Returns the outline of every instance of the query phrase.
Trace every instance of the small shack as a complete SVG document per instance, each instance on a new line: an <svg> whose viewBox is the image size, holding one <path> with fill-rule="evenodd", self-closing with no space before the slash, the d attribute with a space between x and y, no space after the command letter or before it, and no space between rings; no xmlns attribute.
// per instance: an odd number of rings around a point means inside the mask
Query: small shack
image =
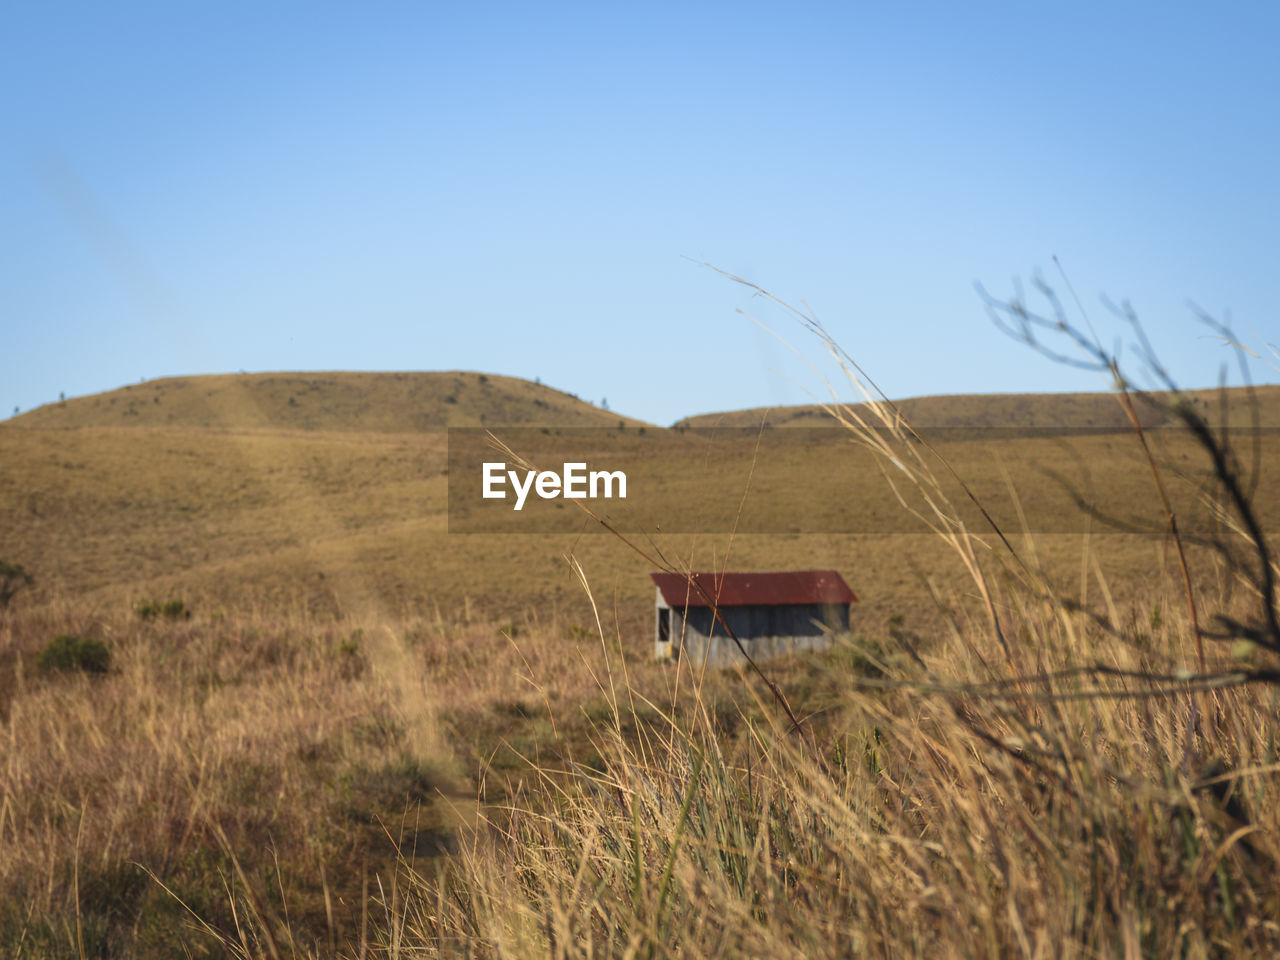
<svg viewBox="0 0 1280 960"><path fill-rule="evenodd" d="M823 649L836 636L848 632L851 604L858 600L839 573L833 570L800 571L697 573L689 575L655 572L650 574L656 586L655 659L687 657L692 664L719 667L745 662L740 651L716 615L716 609L753 659L763 659L790 651Z"/></svg>

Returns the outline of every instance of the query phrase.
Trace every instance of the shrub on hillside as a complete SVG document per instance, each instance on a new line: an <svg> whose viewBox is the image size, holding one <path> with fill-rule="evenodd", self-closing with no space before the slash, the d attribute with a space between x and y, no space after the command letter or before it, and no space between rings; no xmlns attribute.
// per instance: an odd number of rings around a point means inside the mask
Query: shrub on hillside
<svg viewBox="0 0 1280 960"><path fill-rule="evenodd" d="M182 600L177 599L163 602L154 600L145 602L137 608L137 612L142 620L151 620L161 616L174 620L182 618L190 619L191 613Z"/></svg>
<svg viewBox="0 0 1280 960"><path fill-rule="evenodd" d="M88 673L105 673L109 668L111 656L108 648L101 641L64 634L56 636L40 653L37 662L39 668L44 672L57 671L67 672L78 671Z"/></svg>
<svg viewBox="0 0 1280 960"><path fill-rule="evenodd" d="M29 586L35 581L32 575L25 570L21 564L0 560L0 609L6 608L16 593L24 587Z"/></svg>

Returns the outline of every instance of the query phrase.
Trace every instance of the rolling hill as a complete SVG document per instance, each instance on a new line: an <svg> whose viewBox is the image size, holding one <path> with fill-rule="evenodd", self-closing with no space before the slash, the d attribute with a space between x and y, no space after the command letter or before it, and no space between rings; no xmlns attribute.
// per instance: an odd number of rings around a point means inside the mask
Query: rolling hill
<svg viewBox="0 0 1280 960"><path fill-rule="evenodd" d="M905 418L920 428L997 428L1129 430L1129 421L1114 392L1087 393L938 395L895 401ZM762 422L775 427L819 427L832 425L832 417L819 405L756 408L695 415L679 421L676 426L695 428L732 427L758 427ZM1224 390L1195 390L1186 393L1214 423L1225 422L1232 426L1252 426L1250 392L1240 388ZM1272 385L1255 388L1260 427L1280 427L1280 386ZM1138 400L1134 401L1144 427L1161 427L1172 423L1164 411ZM1169 395L1156 393L1154 397L1165 401Z"/></svg>
<svg viewBox="0 0 1280 960"><path fill-rule="evenodd" d="M31 601L72 598L125 607L148 597L180 596L204 609L262 604L343 614L359 608L426 611L463 609L500 617L580 609L585 595L564 566L570 552L593 574L593 587L617 600L620 620L643 632L650 590L646 561L594 526L586 516L536 535L450 532L447 425L597 427L632 473L636 489L659 493L609 508L624 519L628 509L665 553L698 564L720 563L732 544L733 564L742 568L831 567L843 570L861 598L863 624L911 609L932 609L919 571L940 582L943 549L931 538L905 535L904 512L877 465L837 431L778 431L753 464L753 448L645 425L542 385L495 375L448 373L266 374L171 378L53 404L0 424L0 559L21 562L38 577ZM1058 518L1068 506L1056 477L1073 489L1094 488L1125 504L1150 498L1150 477L1113 395L925 397L901 405L919 425L976 427L1082 425L1104 433L1068 450L1050 438L962 437L945 453L981 495L1009 508L1009 485L1025 496L1024 508L1049 518L1042 530L1078 530L1078 523ZM1119 535L1102 562L1120 574L1152 552L1152 541ZM808 407L770 411L769 422L797 426L830 425ZM1043 553L1078 567L1079 539L1074 535L1048 539ZM705 426L758 424L762 411L739 411L684 421ZM1280 425L1280 387L1259 390L1261 422ZM1196 453L1169 436L1157 452L1181 467L1194 463ZM706 517L738 515L737 537L700 525ZM1195 475L1188 469L1177 483L1176 497L1196 497ZM1277 487L1264 481L1258 488L1271 516ZM1226 404L1233 423L1244 417L1237 393ZM1274 467L1275 444L1266 445L1263 478ZM671 471L681 461L702 471Z"/></svg>
<svg viewBox="0 0 1280 960"><path fill-rule="evenodd" d="M376 433L414 433L447 427L470 427L501 424L616 427L619 421L638 426L642 422L608 412L565 392L520 378L472 372L336 372L203 375L152 380L103 393L48 404L11 419L13 425L46 428L101 427L190 427L232 430L271 429Z"/></svg>

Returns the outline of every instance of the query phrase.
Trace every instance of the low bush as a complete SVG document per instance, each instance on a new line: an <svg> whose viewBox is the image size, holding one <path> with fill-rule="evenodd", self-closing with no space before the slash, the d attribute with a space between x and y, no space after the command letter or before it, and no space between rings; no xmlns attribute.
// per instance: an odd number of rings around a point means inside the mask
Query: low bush
<svg viewBox="0 0 1280 960"><path fill-rule="evenodd" d="M144 620L151 620L162 616L170 620L185 619L190 619L191 613L182 600L175 599L163 602L154 600L145 602L137 608L138 615Z"/></svg>
<svg viewBox="0 0 1280 960"><path fill-rule="evenodd" d="M41 652L37 662L40 669L45 672L56 671L69 672L76 671L101 674L108 671L111 658L110 651L103 642L93 639L64 634L56 636Z"/></svg>

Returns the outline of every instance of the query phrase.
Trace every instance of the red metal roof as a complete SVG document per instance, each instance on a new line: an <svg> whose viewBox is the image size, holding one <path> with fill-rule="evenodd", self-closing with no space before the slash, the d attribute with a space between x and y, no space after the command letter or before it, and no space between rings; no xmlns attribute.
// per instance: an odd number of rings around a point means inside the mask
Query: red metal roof
<svg viewBox="0 0 1280 960"><path fill-rule="evenodd" d="M672 607L710 607L707 597L722 607L758 605L811 604L844 604L856 602L856 597L838 572L833 570L811 570L807 571L742 572L700 572L691 574L703 592L693 586L683 574L654 572L649 575L657 585L665 602Z"/></svg>

